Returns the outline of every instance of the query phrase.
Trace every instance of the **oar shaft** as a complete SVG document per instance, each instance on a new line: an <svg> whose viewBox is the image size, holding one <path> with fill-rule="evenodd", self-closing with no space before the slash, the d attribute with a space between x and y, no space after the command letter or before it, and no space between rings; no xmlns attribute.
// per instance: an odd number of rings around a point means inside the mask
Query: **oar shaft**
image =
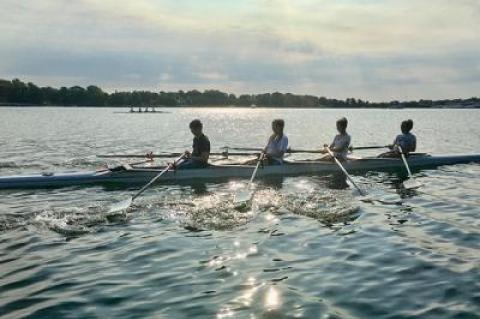
<svg viewBox="0 0 480 319"><path fill-rule="evenodd" d="M234 150L245 151L260 152L264 150L262 148L244 147L224 147L223 149L229 150L228 149ZM290 154L297 153L324 153L320 150L315 150L295 149L289 149L285 152L288 153L292 153ZM227 153L230 155L234 154L236 153Z"/></svg>
<svg viewBox="0 0 480 319"><path fill-rule="evenodd" d="M299 153L323 153L323 151L318 149L289 149L285 152L288 153L292 154ZM225 147L223 148L227 150L229 149L233 150L246 151L262 151L262 149L260 148L246 147ZM356 150L378 149L388 148L388 144L384 146L370 146L354 147L351 149ZM233 155L235 153L229 153L229 155Z"/></svg>
<svg viewBox="0 0 480 319"><path fill-rule="evenodd" d="M221 149L230 150L247 151L255 151L260 152L264 149L253 147L232 147L226 146L221 148Z"/></svg>
<svg viewBox="0 0 480 319"><path fill-rule="evenodd" d="M296 149L290 149L285 153L292 153L290 154L299 153L323 153L323 151L321 150L312 150Z"/></svg>
<svg viewBox="0 0 480 319"><path fill-rule="evenodd" d="M402 160L406 168L408 175L409 178L413 178L412 175L410 168L406 159L406 157L401 147L401 146L398 145L398 148L400 152Z"/></svg>
<svg viewBox="0 0 480 319"><path fill-rule="evenodd" d="M386 145L384 146L366 146L356 147L352 147L353 150L359 150L376 149L380 149L387 148L390 146Z"/></svg>
<svg viewBox="0 0 480 319"><path fill-rule="evenodd" d="M167 167L158 174L149 182L144 186L133 196L132 197L132 201L139 196L154 183L171 168L179 161L185 156L185 153L179 157L172 163L168 164Z"/></svg>
<svg viewBox="0 0 480 319"><path fill-rule="evenodd" d="M264 153L262 152L259 158L253 173L249 182L248 188L250 188L251 184L252 184L255 177L257 173L259 167L264 158Z"/></svg>
<svg viewBox="0 0 480 319"><path fill-rule="evenodd" d="M339 167L349 180L355 187L362 196L366 195L364 193L355 182L351 177L344 167L340 162L335 156L333 152L327 147L326 149L329 154L334 160Z"/></svg>
<svg viewBox="0 0 480 319"><path fill-rule="evenodd" d="M100 154L102 155L97 155L97 157L102 158L147 158L147 154ZM258 153L246 152L237 152L233 153L227 152L224 152L220 153L210 153L211 156L246 156L255 155ZM156 154L148 155L148 158L170 158L179 156L183 153L166 153L164 154Z"/></svg>

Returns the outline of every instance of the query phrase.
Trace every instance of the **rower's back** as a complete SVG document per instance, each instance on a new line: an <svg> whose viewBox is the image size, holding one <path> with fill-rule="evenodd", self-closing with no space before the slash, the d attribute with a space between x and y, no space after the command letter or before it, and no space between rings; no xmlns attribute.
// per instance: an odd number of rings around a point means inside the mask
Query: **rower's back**
<svg viewBox="0 0 480 319"><path fill-rule="evenodd" d="M410 132L412 130L413 126L413 122L410 118L409 120L403 121L401 125L401 129L402 133L395 138L394 143L393 142L394 147L400 147L402 152L406 154L408 154L412 152L415 152L417 143L416 136ZM396 150L400 153L400 149Z"/></svg>
<svg viewBox="0 0 480 319"><path fill-rule="evenodd" d="M416 136L409 132L407 133L403 133L399 135L395 138L394 145L399 146L400 146L403 152L403 153L408 154L412 152L415 152L416 148Z"/></svg>

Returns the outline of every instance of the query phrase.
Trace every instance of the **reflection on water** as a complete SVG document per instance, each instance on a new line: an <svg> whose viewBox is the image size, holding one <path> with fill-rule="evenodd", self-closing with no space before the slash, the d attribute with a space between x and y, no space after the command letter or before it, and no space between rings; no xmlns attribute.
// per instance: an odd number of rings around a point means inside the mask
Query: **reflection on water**
<svg viewBox="0 0 480 319"><path fill-rule="evenodd" d="M424 185L418 190L404 190L400 176L375 172L353 177L376 200L362 201L342 176L272 178L255 180L255 196L250 208L241 213L232 206L234 193L246 187L246 180L155 186L135 201L131 209L119 214L108 214L108 206L129 197L137 189L91 187L48 190L0 191L0 314L10 318L109 317L136 318L477 318L479 313L480 213L480 166L471 163L418 172L415 177ZM292 147L313 148L329 141L334 133L334 120L343 114L349 118L349 129L356 146L383 144L397 133L398 123L405 118L414 118L420 150L438 153L480 152L479 112L475 110L382 110L174 109L170 114L141 117L116 116L110 109L91 109L73 108L60 112L50 108L17 110L0 108L2 147L0 155L0 174L66 170L94 169L106 163L94 156L98 153L145 153L149 151L182 151L191 145L191 135L185 128L193 117L202 118L214 149L226 145L261 146L269 132L271 117L284 117ZM392 204L380 200L394 195L401 199ZM465 125L451 126L451 120Z"/></svg>
<svg viewBox="0 0 480 319"><path fill-rule="evenodd" d="M280 298L279 293L272 285L268 290L265 296L265 301L264 301L266 309L268 310L272 310L277 309L280 305L281 301Z"/></svg>

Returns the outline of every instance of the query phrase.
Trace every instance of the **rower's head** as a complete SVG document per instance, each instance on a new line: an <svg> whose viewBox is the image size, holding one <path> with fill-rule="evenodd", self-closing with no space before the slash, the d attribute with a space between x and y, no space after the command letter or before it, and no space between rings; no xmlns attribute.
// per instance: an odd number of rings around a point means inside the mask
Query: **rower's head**
<svg viewBox="0 0 480 319"><path fill-rule="evenodd" d="M344 117L343 117L338 120L337 119L336 126L339 133L345 133L348 125L348 120Z"/></svg>
<svg viewBox="0 0 480 319"><path fill-rule="evenodd" d="M413 126L413 121L410 119L406 120L401 123L401 130L403 134L407 134L408 133L412 130Z"/></svg>
<svg viewBox="0 0 480 319"><path fill-rule="evenodd" d="M272 121L272 128L273 132L277 135L283 135L283 131L284 129L285 123L283 119L276 119Z"/></svg>
<svg viewBox="0 0 480 319"><path fill-rule="evenodd" d="M189 125L191 131L193 135L197 136L202 134L203 129L203 125L201 121L198 119L194 119L196 120L191 121Z"/></svg>

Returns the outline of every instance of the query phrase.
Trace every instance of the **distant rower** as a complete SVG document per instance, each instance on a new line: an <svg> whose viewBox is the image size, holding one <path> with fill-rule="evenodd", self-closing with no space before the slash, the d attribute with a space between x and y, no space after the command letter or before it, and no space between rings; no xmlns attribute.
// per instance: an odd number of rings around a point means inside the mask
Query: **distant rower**
<svg viewBox="0 0 480 319"><path fill-rule="evenodd" d="M342 160L346 160L347 158L348 151L351 141L351 137L346 131L348 124L348 120L344 117L340 118L342 119L337 120L336 124L337 130L340 133L335 136L333 141L329 147L337 159ZM329 154L322 159L331 159ZM325 147L329 146L326 143L324 146ZM323 152L324 153L328 152L325 149Z"/></svg>
<svg viewBox="0 0 480 319"><path fill-rule="evenodd" d="M412 152L415 152L416 148L416 136L410 132L413 127L413 121L410 119L401 122L401 128L402 134L397 135L392 145L389 146L391 151L380 155L380 157L396 157L400 156L401 150L407 155Z"/></svg>
<svg viewBox="0 0 480 319"><path fill-rule="evenodd" d="M201 121L196 119L191 122L189 126L191 131L194 136L193 143L193 148L191 153L187 151L187 158L176 167L180 169L185 169L204 168L208 166L208 161L210 154L210 142L207 136L203 132L203 125Z"/></svg>
<svg viewBox="0 0 480 319"><path fill-rule="evenodd" d="M283 165L283 155L287 152L288 148L288 138L284 133L284 129L285 123L283 119L276 119L272 121L272 127L273 133L270 137L267 145L265 149L265 152L268 165Z"/></svg>

